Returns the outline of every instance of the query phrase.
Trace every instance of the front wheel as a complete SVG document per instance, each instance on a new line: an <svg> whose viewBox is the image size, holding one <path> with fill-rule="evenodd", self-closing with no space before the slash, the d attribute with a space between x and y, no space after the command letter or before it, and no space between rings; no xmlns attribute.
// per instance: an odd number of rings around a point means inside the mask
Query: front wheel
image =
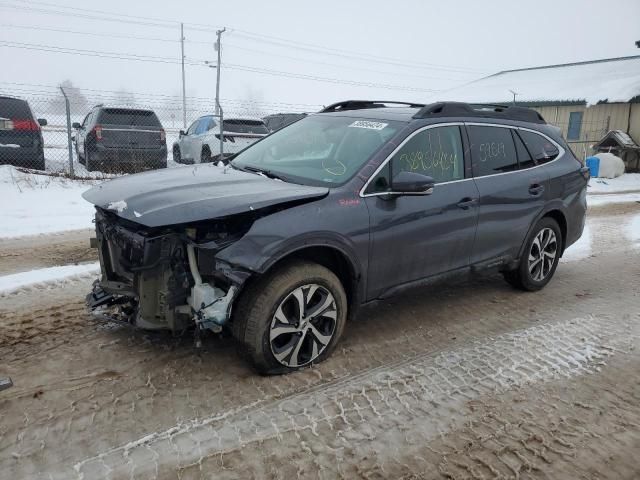
<svg viewBox="0 0 640 480"><path fill-rule="evenodd" d="M251 285L240 300L238 309L234 319L234 334L241 343L246 354L259 372L267 374L285 373L320 362L329 356L341 336L347 317L347 299L343 286L334 273L321 265L305 262L294 262L280 268Z"/></svg>
<svg viewBox="0 0 640 480"><path fill-rule="evenodd" d="M542 289L552 278L559 262L563 240L561 231L556 221L546 216L538 222L528 237L519 266L515 269L504 273L505 280L516 288L528 291L536 291Z"/></svg>

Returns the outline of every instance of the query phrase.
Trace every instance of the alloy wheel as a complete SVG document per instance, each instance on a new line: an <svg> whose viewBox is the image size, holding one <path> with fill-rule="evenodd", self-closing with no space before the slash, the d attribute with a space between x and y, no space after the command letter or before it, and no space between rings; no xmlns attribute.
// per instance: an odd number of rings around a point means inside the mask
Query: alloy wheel
<svg viewBox="0 0 640 480"><path fill-rule="evenodd" d="M336 328L337 310L335 298L327 288L317 284L308 284L296 288L285 297L277 308L270 325L269 340L272 353L278 362L288 367L295 368L311 363L322 354L332 340Z"/></svg>
<svg viewBox="0 0 640 480"><path fill-rule="evenodd" d="M533 280L537 282L541 282L548 276L552 269L558 252L557 238L555 232L550 228L542 228L535 237L531 246L528 259L528 266L529 272Z"/></svg>

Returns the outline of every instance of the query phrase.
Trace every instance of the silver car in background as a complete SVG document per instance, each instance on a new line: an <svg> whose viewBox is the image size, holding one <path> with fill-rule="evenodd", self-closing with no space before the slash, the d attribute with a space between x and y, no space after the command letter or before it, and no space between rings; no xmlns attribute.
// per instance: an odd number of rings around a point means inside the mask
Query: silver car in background
<svg viewBox="0 0 640 480"><path fill-rule="evenodd" d="M222 161L226 163L226 158L242 150L270 132L262 119L249 117L233 118L223 117L223 156L220 158L220 137L221 133L219 117L212 115L206 115L195 120L185 132L181 130L178 139L173 146L173 158L175 162L180 163L190 164Z"/></svg>

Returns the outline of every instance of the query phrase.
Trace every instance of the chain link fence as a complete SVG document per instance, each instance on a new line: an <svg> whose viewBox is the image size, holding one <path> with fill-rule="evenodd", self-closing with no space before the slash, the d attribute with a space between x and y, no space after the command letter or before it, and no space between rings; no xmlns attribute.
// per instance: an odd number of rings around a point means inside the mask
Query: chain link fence
<svg viewBox="0 0 640 480"><path fill-rule="evenodd" d="M77 178L96 177L207 162L226 163L229 157L271 132L303 117L309 112L316 111L322 106L232 100L222 101L218 111L212 98L187 97L185 112L181 97L164 95L149 95L141 98L125 92L94 92L90 94L72 87L15 88L0 90L0 163Z"/></svg>

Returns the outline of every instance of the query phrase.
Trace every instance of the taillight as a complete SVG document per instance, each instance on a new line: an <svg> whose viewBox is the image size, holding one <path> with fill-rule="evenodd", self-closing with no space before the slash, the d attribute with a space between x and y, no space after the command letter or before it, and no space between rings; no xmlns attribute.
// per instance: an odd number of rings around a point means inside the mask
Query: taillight
<svg viewBox="0 0 640 480"><path fill-rule="evenodd" d="M39 131L40 127L38 123L33 120L27 120L13 119L12 122L13 126L13 130L30 131Z"/></svg>
<svg viewBox="0 0 640 480"><path fill-rule="evenodd" d="M93 129L92 131L94 132L97 140L102 140L103 136L102 135L102 128L100 125L96 125Z"/></svg>
<svg viewBox="0 0 640 480"><path fill-rule="evenodd" d="M166 134L164 130L165 129L161 129L160 132L160 139L161 141L165 141L166 139Z"/></svg>

